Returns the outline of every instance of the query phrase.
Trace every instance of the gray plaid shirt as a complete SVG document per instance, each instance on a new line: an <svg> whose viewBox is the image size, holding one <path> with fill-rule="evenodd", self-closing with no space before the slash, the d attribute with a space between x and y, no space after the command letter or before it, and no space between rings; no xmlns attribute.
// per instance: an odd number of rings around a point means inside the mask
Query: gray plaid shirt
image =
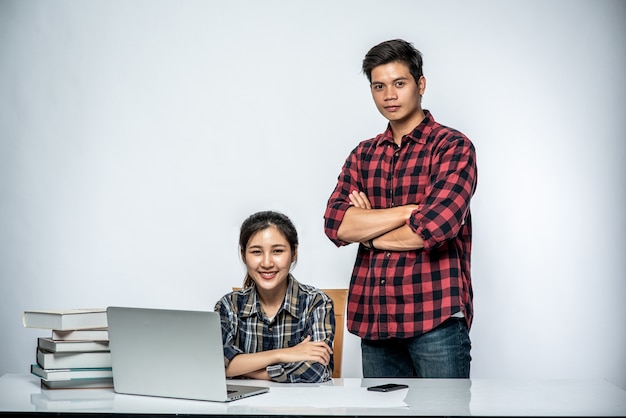
<svg viewBox="0 0 626 418"><path fill-rule="evenodd" d="M215 305L215 311L220 313L224 350L225 366L239 353L252 353L295 346L310 334L312 341L326 341L332 348L335 328L335 318L332 300L320 290L308 285L301 284L290 275L286 295L281 307L273 318L269 318L263 312L254 286L227 294ZM334 364L332 359L328 367L316 362L305 361L270 365L266 369L271 379L278 382L322 382L330 379Z"/></svg>

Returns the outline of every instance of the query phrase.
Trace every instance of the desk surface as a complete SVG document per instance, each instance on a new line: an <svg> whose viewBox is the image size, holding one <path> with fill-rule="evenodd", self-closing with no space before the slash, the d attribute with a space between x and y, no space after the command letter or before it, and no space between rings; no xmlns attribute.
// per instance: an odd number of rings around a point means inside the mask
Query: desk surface
<svg viewBox="0 0 626 418"><path fill-rule="evenodd" d="M8 374L0 377L0 413L44 414L49 413L93 413L130 415L139 414L234 415L267 415L284 416L289 415L408 416L626 416L626 391L604 380L518 380L484 379L459 380L447 379L392 379L409 385L409 389L384 394L365 391L365 387L390 381L386 379L337 379L321 385L285 384L257 381L247 381L239 383L269 386L271 392L228 403L208 402L116 394L110 389L49 390L41 387L39 378L29 374Z"/></svg>

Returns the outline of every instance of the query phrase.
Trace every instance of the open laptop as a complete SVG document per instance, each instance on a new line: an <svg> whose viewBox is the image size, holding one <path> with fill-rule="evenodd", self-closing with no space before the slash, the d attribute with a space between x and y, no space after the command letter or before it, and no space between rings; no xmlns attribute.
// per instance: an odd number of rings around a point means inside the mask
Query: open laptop
<svg viewBox="0 0 626 418"><path fill-rule="evenodd" d="M107 314L114 386L115 392L129 394L225 402L267 392L269 387L234 385L226 383L220 320L219 314L215 312L116 307L108 307Z"/></svg>

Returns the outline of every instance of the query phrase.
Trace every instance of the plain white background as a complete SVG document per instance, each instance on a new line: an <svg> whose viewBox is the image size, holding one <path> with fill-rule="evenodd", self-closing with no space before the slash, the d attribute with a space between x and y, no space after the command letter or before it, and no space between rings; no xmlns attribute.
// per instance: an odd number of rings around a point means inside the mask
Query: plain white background
<svg viewBox="0 0 626 418"><path fill-rule="evenodd" d="M216 300L243 280L244 269L238 257L238 229L244 218L257 210L280 210L292 218L300 233L300 258L294 273L299 280L320 287L347 287L356 247L336 248L323 234L322 214L344 159L357 142L385 130L386 122L376 111L360 66L364 54L376 43L396 37L412 41L424 54L427 88L424 103L438 121L461 130L473 140L478 152L479 184L472 206L474 225L473 272L476 316L472 331L473 349L472 378L600 378L626 387L625 223L626 3L618 0L430 1L87 1L0 0L0 373L26 373L35 356L36 337L47 332L21 327L22 310L121 305L212 310ZM347 334L344 358L344 377L361 377L359 339ZM155 345L167 335L155 335Z"/></svg>

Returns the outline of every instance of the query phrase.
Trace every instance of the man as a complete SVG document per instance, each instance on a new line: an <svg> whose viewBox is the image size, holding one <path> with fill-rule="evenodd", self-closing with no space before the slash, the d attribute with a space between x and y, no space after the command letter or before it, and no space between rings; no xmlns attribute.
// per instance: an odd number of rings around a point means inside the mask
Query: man
<svg viewBox="0 0 626 418"><path fill-rule="evenodd" d="M325 211L325 233L338 246L360 243L351 280L347 312L348 330L361 337L363 377L469 378L471 360L469 332L473 315L473 295L470 273L471 229L470 200L476 188L477 171L474 145L462 133L437 123L430 112L420 106L427 82L422 74L422 55L412 44L402 40L391 40L373 47L365 56L362 69L369 80L372 96L379 111L389 122L386 131L372 139L361 142L347 157Z"/></svg>

